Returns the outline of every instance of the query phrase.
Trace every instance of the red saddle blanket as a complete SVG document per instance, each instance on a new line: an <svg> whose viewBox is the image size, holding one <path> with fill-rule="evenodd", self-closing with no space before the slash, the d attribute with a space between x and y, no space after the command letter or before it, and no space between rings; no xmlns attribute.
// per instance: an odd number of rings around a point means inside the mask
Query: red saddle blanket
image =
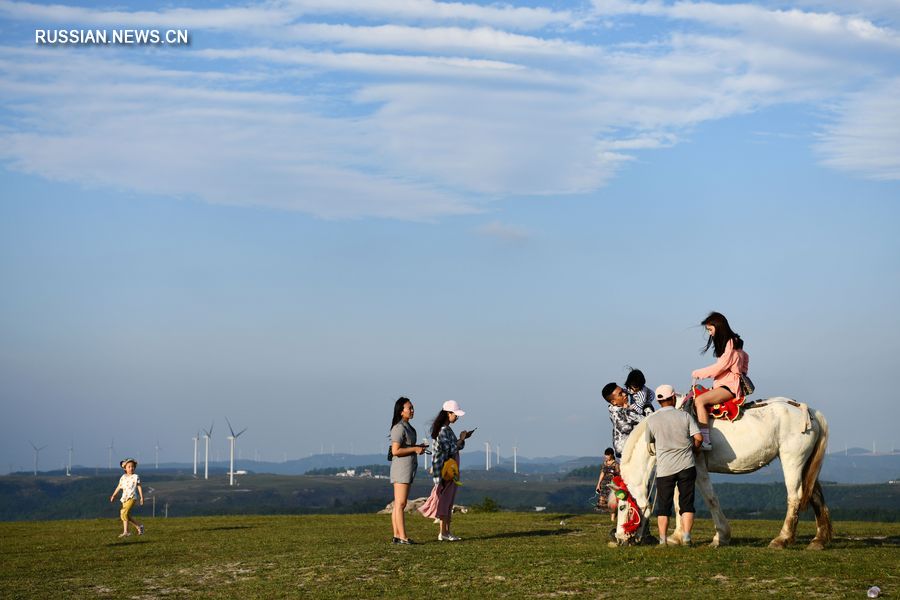
<svg viewBox="0 0 900 600"><path fill-rule="evenodd" d="M726 419L730 421L734 421L740 417L742 413L742 407L746 399L742 396L735 398L723 403L712 405L708 407L709 415L714 418L721 419ZM699 384L693 387L691 397L697 397L711 390Z"/></svg>

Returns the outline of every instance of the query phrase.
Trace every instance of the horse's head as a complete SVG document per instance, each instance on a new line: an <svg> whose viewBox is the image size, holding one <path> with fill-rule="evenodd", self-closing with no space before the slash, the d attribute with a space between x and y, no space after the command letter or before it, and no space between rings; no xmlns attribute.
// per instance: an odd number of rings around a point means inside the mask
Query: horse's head
<svg viewBox="0 0 900 600"><path fill-rule="evenodd" d="M616 491L618 501L617 506L617 515L616 538L620 545L639 543L647 528L650 515L650 508L648 498L648 487L650 475L656 462L655 456L651 455L645 434L646 425L642 422L635 427L625 444L620 465L621 480Z"/></svg>

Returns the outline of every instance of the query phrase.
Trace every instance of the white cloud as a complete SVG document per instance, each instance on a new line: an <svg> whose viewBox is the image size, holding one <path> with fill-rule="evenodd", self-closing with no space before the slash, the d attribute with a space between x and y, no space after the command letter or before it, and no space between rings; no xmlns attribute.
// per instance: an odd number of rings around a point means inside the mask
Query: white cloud
<svg viewBox="0 0 900 600"><path fill-rule="evenodd" d="M315 23L294 24L286 30L295 39L310 42L331 42L347 48L386 49L415 49L420 52L449 52L465 55L476 53L548 56L563 59L597 56L597 49L577 43L556 39L547 39L502 31L489 27L480 27L469 29L458 27L417 27L393 25L367 26L356 26Z"/></svg>
<svg viewBox="0 0 900 600"><path fill-rule="evenodd" d="M88 25L112 27L158 27L224 29L244 29L252 27L271 27L285 24L293 19L294 15L271 4L259 4L255 6L208 9L177 8L158 11L128 11L91 9L61 4L40 4L0 0L0 13L9 18L47 23L62 23L68 25Z"/></svg>
<svg viewBox="0 0 900 600"><path fill-rule="evenodd" d="M339 15L351 14L374 18L422 22L449 21L461 21L521 29L538 29L553 25L565 25L572 22L575 16L569 11L555 11L546 8L518 7L507 4L484 5L471 3L453 2L439 2L432 0L367 0L363 2L356 0L289 0L284 4L304 13Z"/></svg>
<svg viewBox="0 0 900 600"><path fill-rule="evenodd" d="M777 40L785 36L793 36L793 42L806 41L810 38L839 41L842 46L854 41L885 45L892 48L900 48L900 38L896 31L875 25L871 20L854 15L848 16L831 12L825 13L812 12L795 9L775 10L748 3L722 4L710 2L693 2L683 1L667 4L654 0L646 2L636 2L628 0L594 0L594 6L600 16L619 15L631 15L665 17L670 19L695 21L724 28L748 31Z"/></svg>
<svg viewBox="0 0 900 600"><path fill-rule="evenodd" d="M696 125L783 103L804 103L817 109L840 101L838 114L817 142L825 165L877 177L894 177L886 151L899 136L890 124L898 117L888 98L897 74L897 32L860 14L817 13L787 5L777 10L748 3L595 1L593 24L603 19L602 29L585 31L584 4L571 11L419 0L279 0L221 8L126 12L0 0L0 15L22 20L69 19L97 24L194 26L220 30L215 42L169 52L151 48L0 48L0 158L13 167L55 179L232 204L278 207L333 218L367 216L418 219L477 212L498 196L583 193L603 186L640 153L672 147ZM609 33L610 22L640 23L651 16L653 28L625 27ZM658 30L659 21L671 21L671 28Z"/></svg>
<svg viewBox="0 0 900 600"><path fill-rule="evenodd" d="M424 22L462 22L507 27L520 30L538 29L552 25L564 25L573 21L573 15L568 11L555 11L544 8L516 7L509 5L487 6L476 4L427 0L290 0L274 0L224 8L175 8L156 11L132 11L92 9L62 4L43 4L0 0L0 13L10 18L57 23L65 23L117 27L131 26L146 27L152 26L221 29L245 29L251 27L273 27L286 24L304 16L338 15L352 14L362 18Z"/></svg>
<svg viewBox="0 0 900 600"><path fill-rule="evenodd" d="M156 78L151 67L132 74L129 64L84 57L76 61L80 68L73 71L70 57L51 52L28 61L5 62L0 86L8 92L25 122L37 124L24 131L0 131L0 157L19 170L59 180L236 205L252 205L303 211L327 218L349 218L365 216L426 220L446 215L478 212L471 200L405 173L390 172L377 163L377 144L363 126L322 117L306 109L306 99L272 93L220 90L195 84L173 84L168 77ZM53 72L52 85L37 86L19 81L37 65L45 80Z"/></svg>
<svg viewBox="0 0 900 600"><path fill-rule="evenodd" d="M824 165L879 180L900 180L900 101L900 78L898 78L859 92L848 95L837 107L835 121L824 128L816 147Z"/></svg>
<svg viewBox="0 0 900 600"><path fill-rule="evenodd" d="M369 74L452 76L467 78L483 76L492 77L502 76L504 71L510 73L523 70L523 66L513 63L491 60L449 57L395 55L349 52L318 52L301 49L279 49L257 47L239 49L203 50L197 51L196 56L215 59L256 59L277 63L302 65L323 70L363 72Z"/></svg>

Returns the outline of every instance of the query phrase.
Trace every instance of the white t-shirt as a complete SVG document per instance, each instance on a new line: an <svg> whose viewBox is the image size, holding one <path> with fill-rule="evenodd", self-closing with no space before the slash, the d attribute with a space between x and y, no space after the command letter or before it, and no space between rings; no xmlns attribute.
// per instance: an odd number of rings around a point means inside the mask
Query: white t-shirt
<svg viewBox="0 0 900 600"><path fill-rule="evenodd" d="M128 500L136 497L136 489L140 482L138 474L134 473L130 475L124 474L120 477L119 486L122 491L121 502L123 503Z"/></svg>

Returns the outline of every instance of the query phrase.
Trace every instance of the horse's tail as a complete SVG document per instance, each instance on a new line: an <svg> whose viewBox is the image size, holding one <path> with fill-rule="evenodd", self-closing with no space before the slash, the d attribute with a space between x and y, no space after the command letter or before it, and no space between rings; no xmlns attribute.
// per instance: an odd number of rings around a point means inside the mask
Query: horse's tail
<svg viewBox="0 0 900 600"><path fill-rule="evenodd" d="M818 411L813 411L813 415L819 426L819 433L814 450L804 466L803 473L802 493L799 506L800 510L805 510L808 505L815 488L822 465L825 457L829 431L827 422L823 414Z"/></svg>

